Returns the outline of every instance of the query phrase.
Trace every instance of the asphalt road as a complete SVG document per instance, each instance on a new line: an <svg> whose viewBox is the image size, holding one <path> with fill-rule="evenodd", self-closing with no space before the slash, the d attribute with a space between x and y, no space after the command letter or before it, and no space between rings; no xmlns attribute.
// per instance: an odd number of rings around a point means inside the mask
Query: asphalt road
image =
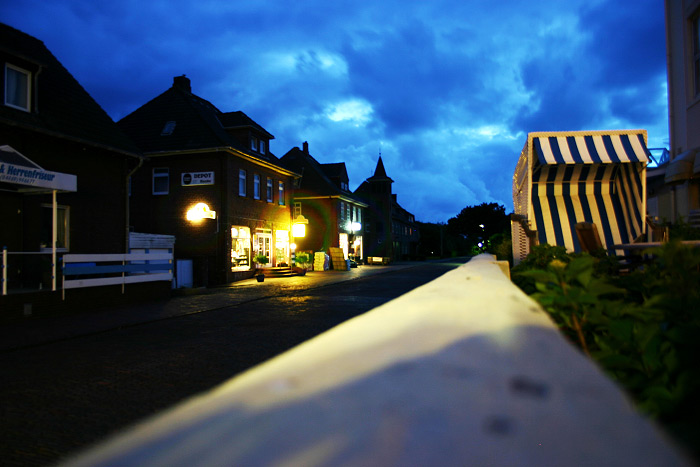
<svg viewBox="0 0 700 467"><path fill-rule="evenodd" d="M443 274L461 263L420 263L408 268L387 269L380 274L361 276L349 281L319 283L310 278L307 286L268 288L267 294L235 304L137 324L17 349L0 351L0 465L44 465L56 462L118 430L200 392L205 391L250 368L342 322L366 312ZM213 294L231 293L231 289L209 292L209 299L217 298Z"/></svg>

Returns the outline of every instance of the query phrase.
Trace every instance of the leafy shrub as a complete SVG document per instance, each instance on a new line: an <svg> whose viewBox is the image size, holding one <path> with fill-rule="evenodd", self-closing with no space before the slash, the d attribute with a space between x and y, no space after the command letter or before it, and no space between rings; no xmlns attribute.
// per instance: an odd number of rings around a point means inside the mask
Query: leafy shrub
<svg viewBox="0 0 700 467"><path fill-rule="evenodd" d="M700 392L700 374L697 370L700 359L700 248L692 248L677 242L670 242L644 252L649 259L628 274L619 275L620 265L618 260L584 254L567 254L562 247L538 246L513 272L514 282L541 304L568 338L599 363L604 370L624 387L636 401L640 410L656 418L674 434L693 448L699 434L697 424L700 412L693 396Z"/></svg>

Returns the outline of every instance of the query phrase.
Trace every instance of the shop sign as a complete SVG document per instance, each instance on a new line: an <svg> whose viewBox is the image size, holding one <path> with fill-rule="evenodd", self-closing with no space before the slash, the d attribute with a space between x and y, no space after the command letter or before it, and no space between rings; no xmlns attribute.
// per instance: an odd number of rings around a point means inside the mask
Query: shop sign
<svg viewBox="0 0 700 467"><path fill-rule="evenodd" d="M77 190L77 177L74 175L49 171L32 167L28 167L0 162L0 182L22 185L39 188L45 188L73 192Z"/></svg>
<svg viewBox="0 0 700 467"><path fill-rule="evenodd" d="M201 185L214 185L214 172L212 171L210 172L189 172L181 174L181 182L182 186Z"/></svg>

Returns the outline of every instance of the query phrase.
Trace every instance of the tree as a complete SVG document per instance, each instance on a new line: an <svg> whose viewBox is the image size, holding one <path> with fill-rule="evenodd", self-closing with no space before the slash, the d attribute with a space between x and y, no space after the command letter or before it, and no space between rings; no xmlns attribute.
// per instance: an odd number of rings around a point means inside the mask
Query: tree
<svg viewBox="0 0 700 467"><path fill-rule="evenodd" d="M510 221L505 211L505 207L496 203L483 203L477 206L468 206L462 209L460 213L455 217L449 219L447 223L449 233L463 236L472 247L476 247L482 249L486 247L487 240L494 235L508 233L510 228Z"/></svg>

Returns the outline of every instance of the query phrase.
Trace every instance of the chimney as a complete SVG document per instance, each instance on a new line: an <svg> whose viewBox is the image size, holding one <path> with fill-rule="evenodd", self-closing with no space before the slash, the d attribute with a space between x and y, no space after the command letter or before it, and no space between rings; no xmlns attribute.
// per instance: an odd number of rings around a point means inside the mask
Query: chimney
<svg viewBox="0 0 700 467"><path fill-rule="evenodd" d="M304 141L306 142L303 142L303 152L308 155L309 153L309 149L308 142Z"/></svg>
<svg viewBox="0 0 700 467"><path fill-rule="evenodd" d="M176 88L183 90L189 93L191 93L191 83L189 78L187 78L184 74L181 76L177 76L173 78L173 87Z"/></svg>

